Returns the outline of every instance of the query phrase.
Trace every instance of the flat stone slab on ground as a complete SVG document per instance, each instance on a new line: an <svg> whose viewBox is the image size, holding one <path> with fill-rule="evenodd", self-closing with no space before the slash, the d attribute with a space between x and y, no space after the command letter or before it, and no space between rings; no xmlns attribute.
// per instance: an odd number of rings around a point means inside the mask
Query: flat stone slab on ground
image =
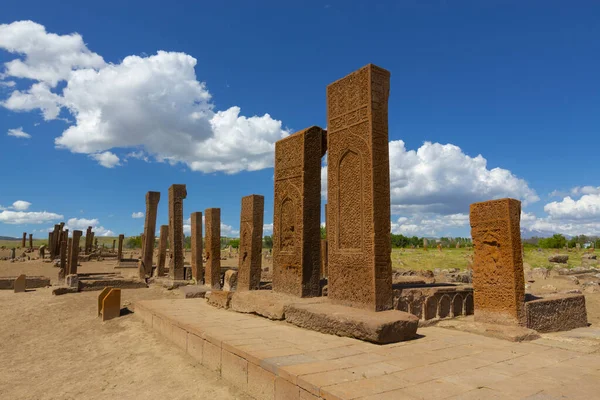
<svg viewBox="0 0 600 400"><path fill-rule="evenodd" d="M61 286L59 287L57 287L52 290L52 294L58 296L58 295L62 295L70 293L78 293L78 288L73 287Z"/></svg>
<svg viewBox="0 0 600 400"><path fill-rule="evenodd" d="M166 277L153 277L148 279L148 283L152 284L152 283L160 285L169 290L177 289L178 288L189 285L193 285L195 281L189 280L177 280Z"/></svg>
<svg viewBox="0 0 600 400"><path fill-rule="evenodd" d="M291 304L285 308L285 315L286 321L295 325L320 332L341 336L345 336L380 344L394 343L411 339L416 336L419 320L416 316L402 311L392 310L377 312L322 302L317 304Z"/></svg>
<svg viewBox="0 0 600 400"><path fill-rule="evenodd" d="M255 290L253 291L248 291L234 292L230 304L231 310L243 313L253 313L274 320L283 320L285 317L285 307L294 303L305 304L310 304L327 302L327 297L300 298L267 290Z"/></svg>
<svg viewBox="0 0 600 400"><path fill-rule="evenodd" d="M123 279L116 278L106 279L79 279L79 287L80 291L92 291L101 290L108 286L117 288L126 289L130 289L147 288L148 286L145 282L137 280L131 279Z"/></svg>
<svg viewBox="0 0 600 400"><path fill-rule="evenodd" d="M41 276L26 276L26 288L29 289L51 286L51 282L50 278L45 277ZM14 290L14 282L17 276L9 276L7 277L0 277L0 290Z"/></svg>
<svg viewBox="0 0 600 400"><path fill-rule="evenodd" d="M179 291L182 292L184 298L188 299L191 298L205 298L207 292L213 290L209 287L204 285L187 285L179 287Z"/></svg>
<svg viewBox="0 0 600 400"><path fill-rule="evenodd" d="M513 342L518 342L535 340L540 338L540 336L535 330L513 325L504 325L475 322L473 316L441 321L435 326L444 328L455 329L464 332L472 333L495 338L507 340Z"/></svg>

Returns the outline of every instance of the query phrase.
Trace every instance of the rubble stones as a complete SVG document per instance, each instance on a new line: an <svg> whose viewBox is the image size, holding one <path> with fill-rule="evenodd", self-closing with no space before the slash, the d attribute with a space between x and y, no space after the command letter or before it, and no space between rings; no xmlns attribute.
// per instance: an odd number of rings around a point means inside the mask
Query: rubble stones
<svg viewBox="0 0 600 400"><path fill-rule="evenodd" d="M567 255L553 255L548 258L548 261L554 263L560 263L565 264L568 262L569 256Z"/></svg>

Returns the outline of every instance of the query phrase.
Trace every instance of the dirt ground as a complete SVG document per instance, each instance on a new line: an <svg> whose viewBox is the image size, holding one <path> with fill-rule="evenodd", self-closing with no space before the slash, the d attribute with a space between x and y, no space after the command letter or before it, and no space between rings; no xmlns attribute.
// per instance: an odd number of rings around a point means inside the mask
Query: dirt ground
<svg viewBox="0 0 600 400"><path fill-rule="evenodd" d="M104 323L96 316L98 292L85 292L53 297L50 287L17 294L7 290L0 290L0 394L0 399L103 399L112 398L135 399L251 399L215 374L197 364L181 350L145 326L132 313ZM13 276L21 273L46 276L56 280L59 269L37 260L14 263L0 260L0 276ZM156 287L146 289L122 290L122 306L126 307L139 300L146 299L176 298L180 293ZM83 263L79 270L83 272L113 271L115 261L91 262Z"/></svg>

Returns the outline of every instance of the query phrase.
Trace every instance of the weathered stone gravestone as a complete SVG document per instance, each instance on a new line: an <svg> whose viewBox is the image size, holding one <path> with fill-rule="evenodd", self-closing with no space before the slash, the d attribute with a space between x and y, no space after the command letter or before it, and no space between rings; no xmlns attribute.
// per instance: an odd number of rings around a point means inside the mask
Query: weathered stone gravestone
<svg viewBox="0 0 600 400"><path fill-rule="evenodd" d="M105 287L98 297L98 316L102 316L102 321L106 321L120 316L121 304L121 289L115 288Z"/></svg>
<svg viewBox="0 0 600 400"><path fill-rule="evenodd" d="M275 177L273 233L273 290L301 297L320 296L320 240L321 158L326 150L326 134L321 128L314 126L277 141L275 148Z"/></svg>
<svg viewBox="0 0 600 400"><path fill-rule="evenodd" d="M26 292L26 275L22 274L15 278L13 290L14 288L14 293L17 293Z"/></svg>
<svg viewBox="0 0 600 400"><path fill-rule="evenodd" d="M160 228L159 246L158 255L156 274L158 276L163 276L165 272L165 265L166 259L168 238L169 226L167 225L162 225Z"/></svg>
<svg viewBox="0 0 600 400"><path fill-rule="evenodd" d="M84 250L86 254L89 254L91 252L92 244L92 226L88 226L85 237L85 245L84 243L85 248Z"/></svg>
<svg viewBox="0 0 600 400"><path fill-rule="evenodd" d="M160 200L160 192L149 191L146 195L146 209L144 231L145 242L142 251L142 255L139 273L140 279L145 279L146 276L150 276L152 272L153 258L157 212L158 204Z"/></svg>
<svg viewBox="0 0 600 400"><path fill-rule="evenodd" d="M204 284L214 289L220 289L220 276L221 272L220 249L220 238L221 234L220 225L220 208L209 208L205 210L205 230L206 252L206 266L204 276Z"/></svg>
<svg viewBox="0 0 600 400"><path fill-rule="evenodd" d="M25 248L26 246L27 233L23 231L22 242L21 248Z"/></svg>
<svg viewBox="0 0 600 400"><path fill-rule="evenodd" d="M576 243L576 249L579 250L581 249L581 247L580 243Z"/></svg>
<svg viewBox="0 0 600 400"><path fill-rule="evenodd" d="M475 317L475 321L510 325L526 325L525 304L525 290L520 230L521 203L514 199L501 199L471 204L470 209L470 218L471 232L474 248L473 277Z"/></svg>
<svg viewBox="0 0 600 400"><path fill-rule="evenodd" d="M321 254L321 278L325 278L328 276L327 267L327 262L328 244L326 239L321 239L321 244L320 248Z"/></svg>
<svg viewBox="0 0 600 400"><path fill-rule="evenodd" d="M123 257L123 248L124 234L120 234L118 238L117 260L119 263Z"/></svg>
<svg viewBox="0 0 600 400"><path fill-rule="evenodd" d="M29 247L32 251L33 249L33 235L31 234L29 234Z"/></svg>
<svg viewBox="0 0 600 400"><path fill-rule="evenodd" d="M423 238L423 248L426 252L428 248L428 240L427 238Z"/></svg>
<svg viewBox="0 0 600 400"><path fill-rule="evenodd" d="M191 215L191 262L192 278L195 279L197 283L201 283L203 278L202 239L202 212L193 212Z"/></svg>
<svg viewBox="0 0 600 400"><path fill-rule="evenodd" d="M341 304L378 311L392 308L392 283L390 229L390 190L388 124L388 105L390 72L371 64L327 86L328 211L327 222L328 246L328 295L331 300Z"/></svg>
<svg viewBox="0 0 600 400"><path fill-rule="evenodd" d="M82 231L78 230L73 230L72 236L73 237L69 239L71 244L70 247L70 251L68 265L68 271L67 275L72 274L77 274L78 259L79 251L79 242L82 235Z"/></svg>
<svg viewBox="0 0 600 400"><path fill-rule="evenodd" d="M261 273L261 258L262 242L264 207L264 197L260 195L250 195L242 198L242 202L240 228L240 235L238 277L237 289L238 291L259 289Z"/></svg>
<svg viewBox="0 0 600 400"><path fill-rule="evenodd" d="M63 281L65 277L67 274L67 241L62 241L61 243L60 256L60 264L59 277L59 281Z"/></svg>
<svg viewBox="0 0 600 400"><path fill-rule="evenodd" d="M173 184L169 189L169 241L171 250L170 254L169 269L169 274L172 279L179 280L184 280L184 252L183 212L183 200L187 197L186 184Z"/></svg>
<svg viewBox="0 0 600 400"><path fill-rule="evenodd" d="M16 258L16 250L13 246L12 250L11 248L10 259L13 260Z"/></svg>

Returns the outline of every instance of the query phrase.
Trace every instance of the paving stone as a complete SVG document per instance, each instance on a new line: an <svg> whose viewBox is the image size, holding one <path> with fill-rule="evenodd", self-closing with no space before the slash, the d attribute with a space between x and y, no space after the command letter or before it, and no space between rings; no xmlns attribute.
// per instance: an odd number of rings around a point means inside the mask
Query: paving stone
<svg viewBox="0 0 600 400"><path fill-rule="evenodd" d="M222 350L221 363L221 374L223 378L232 383L239 388L245 391L247 390L248 380L248 361L225 350Z"/></svg>
<svg viewBox="0 0 600 400"><path fill-rule="evenodd" d="M275 388L275 375L272 373L252 363L248 363L248 393L257 400L271 400L274 398Z"/></svg>

